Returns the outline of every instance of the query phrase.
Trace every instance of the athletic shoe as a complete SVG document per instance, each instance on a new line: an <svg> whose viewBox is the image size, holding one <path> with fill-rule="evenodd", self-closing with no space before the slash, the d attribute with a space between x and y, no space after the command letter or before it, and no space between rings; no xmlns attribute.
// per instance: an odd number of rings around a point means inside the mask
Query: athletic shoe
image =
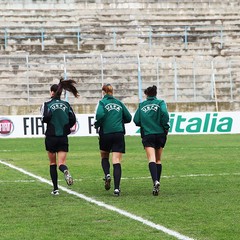
<svg viewBox="0 0 240 240"><path fill-rule="evenodd" d="M59 193L60 195L59 190L54 190L50 193L53 195L59 195Z"/></svg>
<svg viewBox="0 0 240 240"><path fill-rule="evenodd" d="M64 175L66 182L69 186L73 184L73 179L68 170L65 170L64 173Z"/></svg>
<svg viewBox="0 0 240 240"><path fill-rule="evenodd" d="M110 182L111 184L111 178L110 174L108 174L105 176L106 177L102 179L105 181L105 189L108 190L111 188Z"/></svg>
<svg viewBox="0 0 240 240"><path fill-rule="evenodd" d="M120 194L120 189L115 189L114 192L114 196L118 197Z"/></svg>
<svg viewBox="0 0 240 240"><path fill-rule="evenodd" d="M155 181L153 188L153 192L152 192L154 196L158 196L159 192L160 183L157 181Z"/></svg>

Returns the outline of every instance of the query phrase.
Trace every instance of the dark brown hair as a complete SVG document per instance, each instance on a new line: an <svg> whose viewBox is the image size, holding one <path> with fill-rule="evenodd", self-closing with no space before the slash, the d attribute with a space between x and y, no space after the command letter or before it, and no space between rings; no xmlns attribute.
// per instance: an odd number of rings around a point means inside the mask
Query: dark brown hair
<svg viewBox="0 0 240 240"><path fill-rule="evenodd" d="M144 92L147 96L152 97L156 96L157 94L157 88L154 84L152 87L148 87Z"/></svg>
<svg viewBox="0 0 240 240"><path fill-rule="evenodd" d="M111 84L104 84L102 88L102 92L103 91L107 94L112 95L113 93L113 86L112 88Z"/></svg>
<svg viewBox="0 0 240 240"><path fill-rule="evenodd" d="M60 97L62 93L63 89L68 91L72 93L75 97L78 97L79 95L78 91L74 85L76 85L76 83L75 81L70 79L66 80L65 81L62 77L59 82L59 84L53 84L49 90L54 92L54 98L60 98Z"/></svg>

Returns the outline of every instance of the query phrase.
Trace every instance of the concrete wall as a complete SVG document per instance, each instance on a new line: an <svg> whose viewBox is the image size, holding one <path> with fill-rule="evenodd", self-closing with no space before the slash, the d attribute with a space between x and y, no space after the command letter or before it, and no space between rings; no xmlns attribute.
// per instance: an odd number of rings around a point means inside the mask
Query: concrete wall
<svg viewBox="0 0 240 240"><path fill-rule="evenodd" d="M80 100L69 99L79 112L85 113L94 111L94 106L102 95L99 91L102 81L114 83L116 90L116 95L133 109L138 101L138 64L135 59L139 56L141 60L142 89L154 83L159 85L159 96L168 101L172 110L183 111L232 110L238 110L240 68L239 64L240 42L239 32L240 28L239 1L235 0L221 1L217 0L181 1L174 0L142 1L98 1L61 0L57 1L11 0L2 0L0 12L0 51L1 55L0 66L0 95L1 111L5 114L21 114L25 112L38 113L37 106L48 97L48 90L50 85L57 82L59 77L63 75L65 66L62 60L64 55L72 55L67 63L68 76L78 81L81 96ZM209 63L207 67L198 68L194 74L197 78L197 97L193 93L193 65L202 62L214 63L214 70ZM209 89L212 73L216 78L216 91L214 95L214 99L210 99ZM173 82L175 73L173 63L177 59L178 64L177 71L179 77L177 85L178 98L176 101L176 83ZM112 62L104 65L104 79L102 79L101 64L99 60L100 56L105 56L104 61ZM187 30L187 45L186 40L185 30ZM159 68L155 67L160 62ZM29 94L33 97L28 98Z"/></svg>

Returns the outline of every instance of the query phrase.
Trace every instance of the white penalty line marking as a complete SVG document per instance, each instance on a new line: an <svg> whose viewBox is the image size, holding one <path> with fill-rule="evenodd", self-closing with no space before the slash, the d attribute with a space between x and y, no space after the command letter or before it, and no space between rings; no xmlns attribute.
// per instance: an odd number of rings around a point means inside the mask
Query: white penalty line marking
<svg viewBox="0 0 240 240"><path fill-rule="evenodd" d="M95 204L99 206L118 213L129 218L137 221L152 228L159 230L180 240L195 240L170 229L158 224L156 224L143 218L133 214L110 205L103 203L105 202L98 201L92 198L88 197L84 195L71 190L65 187L59 186L59 189L66 192L70 194L78 197L91 203ZM17 167L13 165L0 160L0 163L18 171L24 174L34 178L42 182L47 184L52 185L52 182L48 180L36 175L29 172L21 168Z"/></svg>
<svg viewBox="0 0 240 240"><path fill-rule="evenodd" d="M207 177L224 176L239 176L240 174L240 173L221 173L219 174L195 174L181 175L177 175L163 176L160 178L180 178L203 177ZM26 180L20 179L18 180L0 180L0 183L33 183L36 181L34 180ZM147 179L151 179L151 177L150 176L146 177L148 176L144 177L122 177L121 180L136 180ZM83 180L89 181L90 178L78 179L74 178L75 183L76 182L81 181L85 181ZM66 182L63 180L59 179L58 182Z"/></svg>

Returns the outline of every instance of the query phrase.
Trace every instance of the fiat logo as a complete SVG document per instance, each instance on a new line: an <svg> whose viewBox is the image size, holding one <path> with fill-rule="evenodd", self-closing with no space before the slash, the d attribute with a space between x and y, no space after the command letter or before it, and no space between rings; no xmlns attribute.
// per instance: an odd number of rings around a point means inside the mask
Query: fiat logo
<svg viewBox="0 0 240 240"><path fill-rule="evenodd" d="M10 119L2 118L0 120L0 135L6 136L11 134L13 132L14 128L13 122Z"/></svg>

